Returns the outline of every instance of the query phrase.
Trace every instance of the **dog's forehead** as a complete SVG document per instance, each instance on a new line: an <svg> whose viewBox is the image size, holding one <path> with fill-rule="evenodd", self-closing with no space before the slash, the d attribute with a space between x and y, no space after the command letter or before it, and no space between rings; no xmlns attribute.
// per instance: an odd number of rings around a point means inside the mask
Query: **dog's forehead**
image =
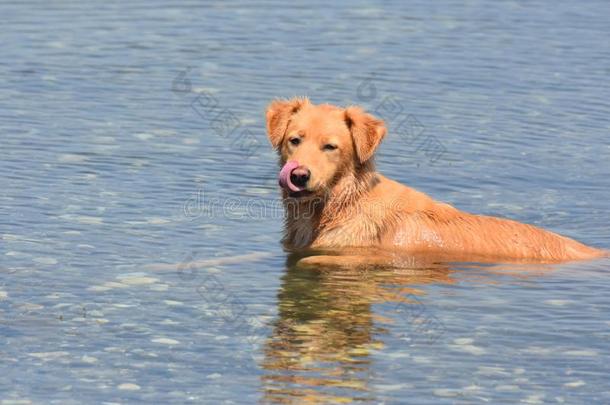
<svg viewBox="0 0 610 405"><path fill-rule="evenodd" d="M311 105L299 111L293 122L302 129L313 134L321 134L347 132L348 130L345 120L345 115L344 110L338 107L326 104L320 105Z"/></svg>

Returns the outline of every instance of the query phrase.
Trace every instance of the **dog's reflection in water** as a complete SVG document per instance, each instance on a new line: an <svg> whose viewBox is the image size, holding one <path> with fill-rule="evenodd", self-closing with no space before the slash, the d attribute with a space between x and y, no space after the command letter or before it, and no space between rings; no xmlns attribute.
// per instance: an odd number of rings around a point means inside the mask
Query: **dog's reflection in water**
<svg viewBox="0 0 610 405"><path fill-rule="evenodd" d="M287 403L326 403L374 400L369 388L370 370L370 351L383 348L382 336L387 333L387 327L395 322L409 323L409 317L398 319L376 315L371 308L374 303L389 303L394 308L398 305L421 305L409 298L421 295L416 286L434 283L452 283L450 267L443 265L412 261L408 267L384 267L363 264L351 267L312 265L306 267L297 263L301 257L292 254L288 259L286 271L278 297L278 316L271 335L265 343L263 367L266 371L263 377L264 402ZM418 325L401 324L400 328L413 328ZM413 322L421 320L421 310L420 315Z"/></svg>
<svg viewBox="0 0 610 405"><path fill-rule="evenodd" d="M438 258L389 256L382 252L347 251L339 252L310 252L308 256L293 254L289 256L278 297L278 315L271 335L264 344L263 374L262 379L264 402L283 403L340 403L376 400L371 385L371 351L384 349L383 341L390 331L399 334L405 350L412 344L441 344L445 325L425 306L426 298L420 288L432 284L452 284L469 280L477 283L494 284L498 282L498 275L509 275L514 282L546 276L554 269L553 265L524 263L502 264L468 262L451 264ZM373 304L386 304L378 307L373 311Z"/></svg>

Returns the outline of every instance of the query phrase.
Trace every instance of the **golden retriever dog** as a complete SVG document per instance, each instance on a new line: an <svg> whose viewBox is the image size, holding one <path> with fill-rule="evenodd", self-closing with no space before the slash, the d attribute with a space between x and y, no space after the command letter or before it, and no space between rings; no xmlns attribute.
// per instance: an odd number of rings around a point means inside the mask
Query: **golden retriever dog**
<svg viewBox="0 0 610 405"><path fill-rule="evenodd" d="M342 108L326 104L315 105L306 98L295 98L290 100L278 100L271 103L266 110L266 124L269 140L279 154L281 169L279 179L282 190L286 221L283 243L288 250L315 249L373 248L377 260L384 260L379 251L399 252L411 255L431 255L457 261L473 260L558 262L608 256L606 251L590 247L569 238L526 224L507 219L472 214L461 211L448 204L436 201L427 195L389 179L375 171L373 155L386 133L385 123L355 106Z"/></svg>

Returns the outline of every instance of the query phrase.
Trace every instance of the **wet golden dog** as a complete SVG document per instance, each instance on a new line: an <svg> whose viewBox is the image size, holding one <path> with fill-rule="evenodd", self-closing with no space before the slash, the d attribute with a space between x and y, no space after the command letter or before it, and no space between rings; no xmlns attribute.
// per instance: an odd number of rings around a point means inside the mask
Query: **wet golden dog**
<svg viewBox="0 0 610 405"><path fill-rule="evenodd" d="M284 245L287 249L314 248L371 248L411 254L433 255L451 260L527 260L554 262L601 257L608 255L605 251L589 247L569 238L529 225L510 220L466 213L385 177L375 171L372 156L386 133L384 122L368 114L358 107L341 108L327 104L315 105L305 98L273 101L266 111L268 138L279 153L281 168L280 177L286 214Z"/></svg>

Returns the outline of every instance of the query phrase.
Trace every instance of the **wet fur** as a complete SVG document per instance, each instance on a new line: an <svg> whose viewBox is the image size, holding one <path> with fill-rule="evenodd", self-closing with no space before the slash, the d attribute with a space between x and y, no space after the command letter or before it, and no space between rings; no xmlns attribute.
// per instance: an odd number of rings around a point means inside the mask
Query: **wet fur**
<svg viewBox="0 0 610 405"><path fill-rule="evenodd" d="M435 201L427 195L386 178L375 171L372 155L386 133L384 123L357 107L350 107L344 110L330 105L313 105L306 98L274 101L267 110L267 127L269 139L280 155L280 164L295 158L307 165L312 172L312 179L319 181L312 187L313 196L293 198L283 190L283 199L286 212L284 246L290 250L306 248L379 248L410 253L433 254L457 260L493 259L553 262L593 258L606 256L607 252L587 246L564 236L512 220L466 213L444 203ZM315 142L326 142L330 132L342 147L335 155L326 154ZM297 131L309 145L307 151L287 145L287 133Z"/></svg>

